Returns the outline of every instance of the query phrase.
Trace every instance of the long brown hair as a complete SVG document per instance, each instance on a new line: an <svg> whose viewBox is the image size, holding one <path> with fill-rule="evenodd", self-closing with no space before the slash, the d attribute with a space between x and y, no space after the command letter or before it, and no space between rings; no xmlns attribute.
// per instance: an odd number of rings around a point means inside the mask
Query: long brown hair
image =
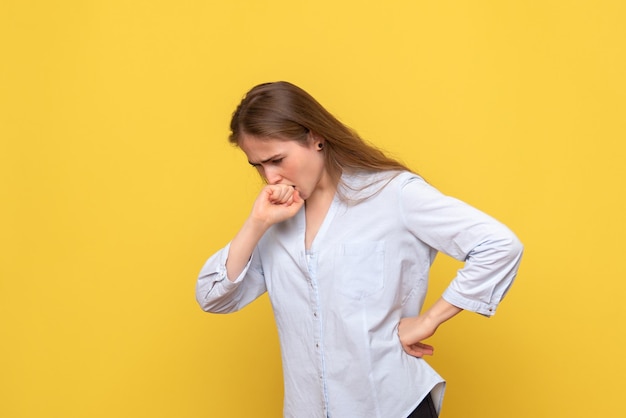
<svg viewBox="0 0 626 418"><path fill-rule="evenodd" d="M329 112L304 90L288 82L281 81L257 85L247 93L233 114L230 125L231 133L229 141L238 146L243 134L260 137L267 137L298 141L304 144L312 133L324 139L325 166L333 180L339 180L343 172L370 171L376 172L387 171L410 171L405 165L385 155L382 151L367 143L353 130L342 123Z"/></svg>

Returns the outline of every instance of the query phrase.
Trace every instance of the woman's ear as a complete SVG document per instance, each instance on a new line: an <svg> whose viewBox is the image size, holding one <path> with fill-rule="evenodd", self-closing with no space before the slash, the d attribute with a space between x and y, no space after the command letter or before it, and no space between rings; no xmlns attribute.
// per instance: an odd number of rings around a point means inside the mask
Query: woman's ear
<svg viewBox="0 0 626 418"><path fill-rule="evenodd" d="M324 147L324 140L322 137L311 131L309 131L309 138L314 147L318 150L322 150Z"/></svg>

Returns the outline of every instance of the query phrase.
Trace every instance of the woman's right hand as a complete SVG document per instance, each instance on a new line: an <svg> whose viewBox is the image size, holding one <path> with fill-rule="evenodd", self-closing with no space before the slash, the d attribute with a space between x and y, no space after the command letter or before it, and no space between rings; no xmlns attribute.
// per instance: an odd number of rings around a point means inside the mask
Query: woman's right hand
<svg viewBox="0 0 626 418"><path fill-rule="evenodd" d="M233 282L241 273L248 262L256 245L268 228L272 225L290 218L294 216L304 204L304 200L300 197L299 192L291 186L283 185L267 185L262 190L255 201L250 215L231 242L228 257L226 262L227 278Z"/></svg>
<svg viewBox="0 0 626 418"><path fill-rule="evenodd" d="M274 224L281 222L294 216L304 204L304 200L300 197L299 193L294 187L280 184L274 185L266 185L262 190L255 201L252 209L251 216L255 221L260 222L268 227Z"/></svg>

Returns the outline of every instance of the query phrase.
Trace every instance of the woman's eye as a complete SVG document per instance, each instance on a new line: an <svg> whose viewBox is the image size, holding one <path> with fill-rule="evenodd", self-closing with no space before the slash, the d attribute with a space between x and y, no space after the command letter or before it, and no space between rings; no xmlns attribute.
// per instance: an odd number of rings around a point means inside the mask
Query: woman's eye
<svg viewBox="0 0 626 418"><path fill-rule="evenodd" d="M279 158L279 159L272 160L273 165L274 164L278 164L282 162L283 158Z"/></svg>

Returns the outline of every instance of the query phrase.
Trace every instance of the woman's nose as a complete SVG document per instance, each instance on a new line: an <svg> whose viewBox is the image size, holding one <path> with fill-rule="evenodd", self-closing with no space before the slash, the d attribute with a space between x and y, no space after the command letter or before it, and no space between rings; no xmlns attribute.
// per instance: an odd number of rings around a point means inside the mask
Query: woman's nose
<svg viewBox="0 0 626 418"><path fill-rule="evenodd" d="M282 178L280 174L278 169L274 167L265 167L264 170L265 178L269 185L270 184L278 184Z"/></svg>

